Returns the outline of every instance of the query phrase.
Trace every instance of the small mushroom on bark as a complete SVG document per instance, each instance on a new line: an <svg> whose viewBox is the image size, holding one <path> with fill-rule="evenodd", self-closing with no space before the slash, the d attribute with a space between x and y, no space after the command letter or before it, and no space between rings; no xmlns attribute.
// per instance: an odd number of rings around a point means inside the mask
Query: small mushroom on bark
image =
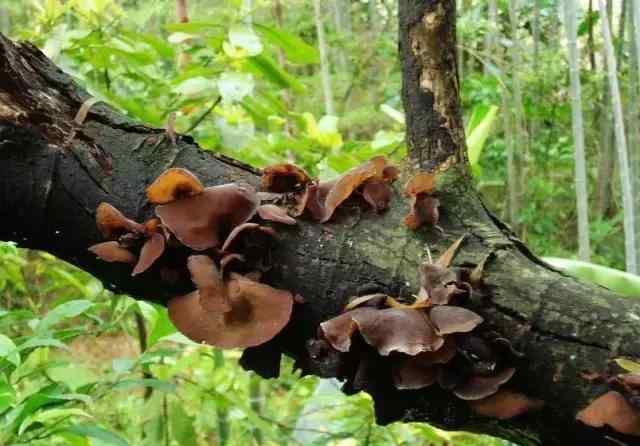
<svg viewBox="0 0 640 446"><path fill-rule="evenodd" d="M199 194L204 191L204 187L197 177L185 168L170 168L161 174L146 190L148 202L154 204L165 204L170 202Z"/></svg>
<svg viewBox="0 0 640 446"><path fill-rule="evenodd" d="M470 379L460 386L454 389L454 394L464 400L479 400L494 394L499 390L500 386L507 382L511 379L515 372L515 368L507 368L496 374L491 376L472 376Z"/></svg>
<svg viewBox="0 0 640 446"><path fill-rule="evenodd" d="M184 245L196 251L219 247L223 239L231 229L246 222L253 217L259 202L254 189L250 185L228 184L207 188L200 194L156 207L156 214L162 222L175 236Z"/></svg>
<svg viewBox="0 0 640 446"><path fill-rule="evenodd" d="M291 316L294 298L290 292L273 288L267 285L249 280L233 273L231 279L225 284L232 310L225 312L217 312L207 311L200 305L198 296L193 293L171 299L168 305L170 318L176 326L184 335L197 342L201 342L221 348L244 348L259 345L271 339L284 328Z"/></svg>
<svg viewBox="0 0 640 446"><path fill-rule="evenodd" d="M576 415L577 420L587 425L598 428L608 425L617 432L628 435L640 436L640 413L627 402L623 395L616 391L609 391L593 401Z"/></svg>
<svg viewBox="0 0 640 446"><path fill-rule="evenodd" d="M98 243L87 249L102 260L108 262L113 262L135 264L137 260L135 255L128 250L120 246L118 242L114 241L107 241L109 242Z"/></svg>
<svg viewBox="0 0 640 446"><path fill-rule="evenodd" d="M224 252L228 252L232 245L237 242L241 236L241 234L245 234L251 232L258 232L262 234L266 235L272 238L276 236L276 232L271 228L254 223L244 223L240 225L235 227L228 236L225 241L221 249Z"/></svg>
<svg viewBox="0 0 640 446"><path fill-rule="evenodd" d="M436 381L438 374L438 366L447 363L453 359L456 353L456 345L453 337L447 337L442 347L434 352L423 352L414 356L404 355L398 358L392 363L393 379L395 387L401 390L412 389L420 389L431 385Z"/></svg>
<svg viewBox="0 0 640 446"><path fill-rule="evenodd" d="M435 186L435 175L427 172L418 172L405 186L404 193L410 200L410 212L405 218L405 223L408 228L412 230L416 230L425 223L429 223L433 226L437 226L439 219L439 200L431 195Z"/></svg>
<svg viewBox="0 0 640 446"><path fill-rule="evenodd" d="M367 343L377 349L380 355L387 356L393 352L398 352L413 355L426 351L436 351L443 345L444 339L437 335L423 311L403 308L388 308L388 309L354 313L352 317L358 327L359 332Z"/></svg>
<svg viewBox="0 0 640 446"><path fill-rule="evenodd" d="M510 419L528 412L541 409L544 405L544 401L530 398L521 393L515 392L508 390L502 389L493 395L480 400L469 401L469 405L477 414L502 420Z"/></svg>
<svg viewBox="0 0 640 446"><path fill-rule="evenodd" d="M483 318L472 311L462 307L446 305L432 307L429 313L429 317L438 335L442 336L454 333L464 333L472 331L476 327L483 322Z"/></svg>
<svg viewBox="0 0 640 446"><path fill-rule="evenodd" d="M138 223L126 217L118 210L113 206L107 203L103 202L98 205L96 212L96 221L98 229L105 239L114 239L123 234L131 232L138 234L144 234L146 230L144 225Z"/></svg>
<svg viewBox="0 0 640 446"><path fill-rule="evenodd" d="M278 193L293 192L301 191L311 180L310 176L302 169L292 164L285 163L271 166L264 168L262 172L262 189L266 191Z"/></svg>
<svg viewBox="0 0 640 446"><path fill-rule="evenodd" d="M372 179L365 182L362 187L362 195L364 199L371 207L374 212L380 213L387 209L392 197L392 190L387 183L382 180Z"/></svg>
<svg viewBox="0 0 640 446"><path fill-rule="evenodd" d="M278 206L271 204L266 204L258 207L257 212L260 218L264 220L272 221L289 225L295 225L296 221L293 217L289 216L286 210Z"/></svg>
<svg viewBox="0 0 640 446"><path fill-rule="evenodd" d="M226 312L231 310L231 306L225 285L223 282L222 276L212 259L205 255L195 255L188 258L187 264L191 274L192 282L197 286L200 303L203 309L208 312Z"/></svg>
<svg viewBox="0 0 640 446"><path fill-rule="evenodd" d="M132 272L132 276L137 275L147 270L164 252L166 243L165 235L160 232L153 232L148 238L141 249L139 259Z"/></svg>
<svg viewBox="0 0 640 446"><path fill-rule="evenodd" d="M367 180L374 177L382 178L386 162L385 158L380 156L373 158L366 163L350 170L337 179L329 191L323 203L324 215L320 221L325 222L331 218L336 208Z"/></svg>
<svg viewBox="0 0 640 446"><path fill-rule="evenodd" d="M351 347L351 338L358 328L353 316L357 314L372 314L379 310L368 307L360 307L342 314L327 321L321 323L319 327L319 334L336 350L343 352L348 352Z"/></svg>

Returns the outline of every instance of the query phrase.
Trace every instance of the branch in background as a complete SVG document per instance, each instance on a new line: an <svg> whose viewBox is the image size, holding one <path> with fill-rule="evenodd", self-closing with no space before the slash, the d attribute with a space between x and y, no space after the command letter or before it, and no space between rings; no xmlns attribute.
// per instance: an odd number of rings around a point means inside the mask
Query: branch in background
<svg viewBox="0 0 640 446"><path fill-rule="evenodd" d="M585 150L580 77L579 66L580 57L577 45L577 13L575 0L564 0L564 18L568 45L570 80L570 92L571 98L575 169L575 187L578 222L578 255L579 259L586 262L590 261L590 249L588 207L588 195Z"/></svg>
<svg viewBox="0 0 640 446"><path fill-rule="evenodd" d="M325 37L323 19L320 0L313 0L314 14L320 57L321 78L325 109L325 114L330 115L335 115L335 111L333 97L333 93L331 83L330 71L327 46Z"/></svg>
<svg viewBox="0 0 640 446"><path fill-rule="evenodd" d="M617 63L612 40L606 6L604 0L599 0L600 13L602 18L601 24L611 98L611 104L614 116L614 132L616 139L616 150L618 155L619 171L622 193L624 216L625 249L626 267L627 271L634 274L638 273L636 250L634 203L630 175L623 113L617 74Z"/></svg>

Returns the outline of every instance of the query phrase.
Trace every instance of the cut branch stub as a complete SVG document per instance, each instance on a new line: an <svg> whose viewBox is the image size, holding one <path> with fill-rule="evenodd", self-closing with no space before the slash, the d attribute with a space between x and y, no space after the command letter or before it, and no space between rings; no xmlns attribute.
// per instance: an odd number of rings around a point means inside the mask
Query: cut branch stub
<svg viewBox="0 0 640 446"><path fill-rule="evenodd" d="M200 194L158 206L156 210L156 214L162 222L176 237L183 244L196 251L219 247L223 238L235 227L246 222L253 217L259 203L254 189L250 185L227 184L207 188Z"/></svg>

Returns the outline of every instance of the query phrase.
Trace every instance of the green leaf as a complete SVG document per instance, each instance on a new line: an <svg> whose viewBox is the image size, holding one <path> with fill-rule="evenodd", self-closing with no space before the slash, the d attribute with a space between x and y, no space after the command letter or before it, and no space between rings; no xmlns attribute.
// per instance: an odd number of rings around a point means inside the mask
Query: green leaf
<svg viewBox="0 0 640 446"><path fill-rule="evenodd" d="M222 31L224 28L224 26L218 23L206 21L192 21L194 22L182 23L178 23L168 24L164 26L166 30L173 33L177 32L192 33L198 33L204 31Z"/></svg>
<svg viewBox="0 0 640 446"><path fill-rule="evenodd" d="M0 380L0 414L2 413L14 404L16 400L16 394L14 389L12 385L7 382L3 380Z"/></svg>
<svg viewBox="0 0 640 446"><path fill-rule="evenodd" d="M54 338L36 338L31 338L26 341L19 346L20 351L33 348L42 347L52 347L59 348L65 350L69 350L68 346L62 342Z"/></svg>
<svg viewBox="0 0 640 446"><path fill-rule="evenodd" d="M20 355L14 343L11 339L4 335L0 334L0 357L5 359L16 367L20 365Z"/></svg>
<svg viewBox="0 0 640 446"><path fill-rule="evenodd" d="M22 435L29 427L35 424L41 424L46 426L49 422L56 421L67 418L83 417L90 418L93 417L81 409L75 408L61 408L59 409L54 409L44 410L34 415L27 417L21 424L18 430L18 435Z"/></svg>
<svg viewBox="0 0 640 446"><path fill-rule="evenodd" d="M586 281L601 285L625 296L640 297L640 276L615 269L606 267L592 263L569 259L550 257L543 257L544 261L559 269Z"/></svg>
<svg viewBox="0 0 640 446"><path fill-rule="evenodd" d="M614 360L620 367L629 372L634 373L640 373L640 363L623 358L618 358Z"/></svg>
<svg viewBox="0 0 640 446"><path fill-rule="evenodd" d="M243 25L235 25L229 31L229 43L235 47L243 49L248 56L257 56L263 51L263 47L259 37L255 32L252 27Z"/></svg>
<svg viewBox="0 0 640 446"><path fill-rule="evenodd" d="M149 348L157 343L160 339L178 332L169 317L167 309L164 307L156 306L156 312L157 316L148 335L147 344Z"/></svg>
<svg viewBox="0 0 640 446"><path fill-rule="evenodd" d="M86 385L100 381L100 377L90 369L77 363L73 363L54 367L47 368L47 374L51 380L63 384L73 391L75 391Z"/></svg>
<svg viewBox="0 0 640 446"><path fill-rule="evenodd" d="M93 438L101 441L103 444L117 446L129 446L129 442L122 437L114 433L92 424L83 424L81 425L76 425L66 428L65 431L74 434L85 437Z"/></svg>
<svg viewBox="0 0 640 446"><path fill-rule="evenodd" d="M487 139L490 133L498 111L498 106L491 106L486 111L480 120L474 123L474 127L467 134L467 143L469 162L472 167L478 166L479 160Z"/></svg>
<svg viewBox="0 0 640 446"><path fill-rule="evenodd" d="M62 304L47 313L43 319L38 324L34 330L41 333L47 331L52 326L66 319L77 317L85 312L95 304L87 300L73 300Z"/></svg>
<svg viewBox="0 0 640 446"><path fill-rule="evenodd" d="M308 44L301 38L285 31L258 24L254 24L255 29L259 32L263 39L273 45L282 49L290 62L296 64L318 64L320 59L318 50L314 47Z"/></svg>
<svg viewBox="0 0 640 446"><path fill-rule="evenodd" d="M286 72L270 57L265 54L260 54L262 55L247 58L247 68L256 74L260 74L266 79L275 85L280 88L290 88L296 92L301 93L305 91L304 85L297 79Z"/></svg>
<svg viewBox="0 0 640 446"><path fill-rule="evenodd" d="M189 445L196 444L197 435L194 427L195 421L195 417L187 414L183 407L183 403L176 401L171 404L170 413L171 433L174 440L180 445Z"/></svg>
<svg viewBox="0 0 640 446"><path fill-rule="evenodd" d="M217 83L220 94L225 102L226 103L233 103L241 101L244 97L252 94L254 89L255 84L253 77L250 73L230 72L226 72L221 74Z"/></svg>
<svg viewBox="0 0 640 446"><path fill-rule="evenodd" d="M143 387L149 387L154 389L160 391L167 393L171 393L175 392L176 386L172 383L155 379L131 379L127 380L124 380L117 383L113 386L114 389L121 390L129 390L134 388Z"/></svg>

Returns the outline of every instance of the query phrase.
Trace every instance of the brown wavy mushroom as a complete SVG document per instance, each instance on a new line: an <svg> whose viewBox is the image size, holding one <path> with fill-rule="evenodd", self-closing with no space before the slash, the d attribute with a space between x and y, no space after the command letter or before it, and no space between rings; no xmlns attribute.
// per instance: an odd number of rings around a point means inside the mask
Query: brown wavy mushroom
<svg viewBox="0 0 640 446"><path fill-rule="evenodd" d="M263 190L278 193L295 192L303 190L308 183L311 182L311 177L302 169L292 164L284 163L264 168L262 172L261 185Z"/></svg>
<svg viewBox="0 0 640 446"><path fill-rule="evenodd" d="M444 340L441 336L437 335L423 311L419 310L402 308L388 308L381 310L377 310L373 312L353 312L352 317L358 327L359 332L367 343L377 349L380 355L387 356L393 352L398 352L413 355L426 351L435 351L442 347Z"/></svg>
<svg viewBox="0 0 640 446"><path fill-rule="evenodd" d="M150 234L141 249L138 261L133 270L131 275L135 276L142 273L152 266L159 257L164 253L166 242L165 235L158 230L158 232L154 232Z"/></svg>
<svg viewBox="0 0 640 446"><path fill-rule="evenodd" d="M593 401L576 415L577 420L587 425L598 428L604 427L606 424L619 433L636 436L640 436L640 413L627 402L623 395L616 391L609 391Z"/></svg>
<svg viewBox="0 0 640 446"><path fill-rule="evenodd" d="M410 212L405 218L405 225L412 230L416 230L425 223L429 223L433 226L437 226L439 219L439 200L429 195L433 192L435 185L435 175L427 172L419 172L414 177L409 180L405 186L404 193L410 200Z"/></svg>
<svg viewBox="0 0 640 446"><path fill-rule="evenodd" d="M496 393L500 387L511 379L515 372L515 368L507 368L491 376L473 376L462 385L454 389L454 394L459 398L465 400L479 400L490 396Z"/></svg>
<svg viewBox="0 0 640 446"><path fill-rule="evenodd" d="M276 237L276 233L271 227L262 226L257 223L247 222L249 223L244 223L235 227L227 237L221 249L222 252L228 252L233 244L237 242L241 237L243 235L252 232L256 232L261 233L274 238Z"/></svg>
<svg viewBox="0 0 640 446"><path fill-rule="evenodd" d="M219 247L222 240L231 229L246 222L254 216L259 203L255 191L251 186L232 183L219 186L209 187L199 194L156 207L156 214L161 220L163 225L167 227L183 245L197 251Z"/></svg>
<svg viewBox="0 0 640 446"><path fill-rule="evenodd" d="M285 224L290 225L295 225L296 221L294 217L289 216L286 210L278 206L271 204L266 204L258 207L257 212L260 218L264 220L276 222Z"/></svg>
<svg viewBox="0 0 640 446"><path fill-rule="evenodd" d="M211 258L205 255L197 255L188 257L187 265L190 272L192 281L196 286L200 304L205 311L210 312L227 312L231 310L231 306L225 285L224 286L222 275Z"/></svg>
<svg viewBox="0 0 640 446"><path fill-rule="evenodd" d="M111 205L105 202L101 202L96 209L96 222L98 229L105 239L114 239L125 233L144 234L146 231L145 226L134 221L124 216L121 212Z"/></svg>
<svg viewBox="0 0 640 446"><path fill-rule="evenodd" d="M367 180L375 177L382 178L386 162L384 157L378 156L361 165L351 169L337 179L322 202L324 214L320 222L324 223L330 219L338 206L350 196L359 187Z"/></svg>
<svg viewBox="0 0 640 446"><path fill-rule="evenodd" d="M197 195L204 192L204 187L196 176L186 169L182 168L170 168L161 174L146 190L148 202L154 204L164 204L191 196Z"/></svg>
<svg viewBox="0 0 640 446"><path fill-rule="evenodd" d="M357 331L358 327L353 317L356 314L369 314L377 311L376 309L368 307L360 307L344 313L329 320L322 322L319 327L319 335L323 338L336 350L343 352L348 352L351 347L351 339L353 335Z"/></svg>
<svg viewBox="0 0 640 446"><path fill-rule="evenodd" d="M121 247L117 241L109 241L96 244L88 248L89 251L93 253L102 260L108 262L114 262L135 264L137 260L136 256L128 250Z"/></svg>
<svg viewBox="0 0 640 446"><path fill-rule="evenodd" d="M466 333L471 331L484 321L481 316L472 311L462 307L445 305L435 306L429 310L429 318L434 327L437 334L441 336L456 333Z"/></svg>
<svg viewBox="0 0 640 446"><path fill-rule="evenodd" d="M508 390L502 389L493 395L480 400L469 401L469 405L473 411L480 415L497 419L504 420L513 418L531 411L540 410L544 405L544 401L536 399L532 399L521 393L515 392Z"/></svg>
<svg viewBox="0 0 640 446"><path fill-rule="evenodd" d="M392 197L392 190L388 184L385 181L376 179L372 179L365 182L362 186L362 194L363 198L371 207L374 212L380 213L387 209Z"/></svg>
<svg viewBox="0 0 640 446"><path fill-rule="evenodd" d="M204 343L224 349L252 347L267 342L283 329L290 319L293 305L293 297L290 292L273 288L267 285L252 281L233 273L231 279L225 284L232 310L225 312L217 312L207 311L202 307L199 297L194 293L171 299L168 304L169 316L180 332L195 342Z"/></svg>
<svg viewBox="0 0 640 446"><path fill-rule="evenodd" d="M430 386L436 381L438 372L438 365L449 363L456 354L456 345L453 337L446 337L443 346L435 352L423 352L414 356L404 355L393 362L392 367L393 381L396 388L400 390L409 390L418 389Z"/></svg>

